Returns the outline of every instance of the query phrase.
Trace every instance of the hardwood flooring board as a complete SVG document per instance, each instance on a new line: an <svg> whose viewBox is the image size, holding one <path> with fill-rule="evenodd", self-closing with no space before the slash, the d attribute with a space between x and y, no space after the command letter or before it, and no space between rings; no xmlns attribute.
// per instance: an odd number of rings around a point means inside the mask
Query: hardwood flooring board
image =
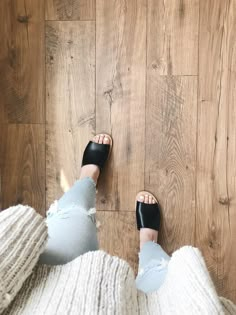
<svg viewBox="0 0 236 315"><path fill-rule="evenodd" d="M223 231L221 236L224 249L222 252L222 256L225 260L223 269L223 273L218 273L218 277L223 278L222 284L222 288L220 288L220 292L225 296L232 300L236 303L236 254L235 250L236 246L236 180L236 171L235 167L236 155L236 106L235 108L236 100L236 73L235 71L229 75L229 83L230 87L229 98L228 127L227 149L226 168L227 186L227 190L228 195L224 195L220 200L225 205L224 214L225 216L224 221L225 225L224 227L224 231L229 227L229 237L226 241L224 233ZM234 63L236 59L235 48L234 49ZM236 65L234 64L234 70ZM224 196L227 196L225 200Z"/></svg>
<svg viewBox="0 0 236 315"><path fill-rule="evenodd" d="M46 20L94 20L95 18L95 1L97 0L47 0L46 3Z"/></svg>
<svg viewBox="0 0 236 315"><path fill-rule="evenodd" d="M199 68L198 136L197 197L196 226L196 244L202 250L213 279L220 294L236 302L236 254L235 250L236 226L235 161L236 149L235 126L236 112L235 108L236 90L235 82L236 58L236 47L235 43L236 37L236 1L208 1L201 1L200 14Z"/></svg>
<svg viewBox="0 0 236 315"><path fill-rule="evenodd" d="M108 166L101 176L98 200L98 209L105 210L109 209L116 210L134 210L134 200L136 193L144 188L144 148L145 126L145 84L146 62L146 2L142 0L136 1L118 1L98 0L96 4L96 113L96 132L107 132L112 135L114 142L114 146L110 162Z"/></svg>
<svg viewBox="0 0 236 315"><path fill-rule="evenodd" d="M44 95L45 90L44 69L44 1L38 0L33 1L27 0L21 0L15 1L5 0L0 2L0 38L1 42L0 51L0 93L1 97L0 104L0 123L44 123L45 112Z"/></svg>
<svg viewBox="0 0 236 315"><path fill-rule="evenodd" d="M1 156L1 210L17 204L26 204L35 208L40 214L45 215L45 131L45 126L36 124L32 125L15 124L7 125L6 124L1 126L1 132L0 136L1 142L0 148Z"/></svg>
<svg viewBox="0 0 236 315"><path fill-rule="evenodd" d="M198 31L199 9L199 0L195 0L191 1L187 0L169 0L165 1L159 0L147 0L148 6L147 42L148 44L147 49L148 69L161 75L198 75Z"/></svg>
<svg viewBox="0 0 236 315"><path fill-rule="evenodd" d="M90 139L93 131L90 125L76 128L72 131L64 126L59 124L52 125L47 125L46 130L46 174L47 196L47 209L53 201L60 198L74 183L79 177L83 152L85 147Z"/></svg>
<svg viewBox="0 0 236 315"><path fill-rule="evenodd" d="M136 272L137 270L138 259L139 245L139 234L137 230L136 225L135 215L133 212L121 211L117 212L115 211L97 211L97 220L100 224L98 231L99 240L100 248L106 251L110 254L116 256L123 259L127 261Z"/></svg>
<svg viewBox="0 0 236 315"><path fill-rule="evenodd" d="M147 91L147 109L146 116L148 122L146 126L145 189L153 193L159 200L162 210L162 221L160 235L160 241L164 248L170 253L181 246L184 245L194 244L195 210L195 191L196 169L196 136L197 114L197 78L188 76L186 77L177 76L179 77L159 76L151 71L148 72Z"/></svg>
<svg viewBox="0 0 236 315"><path fill-rule="evenodd" d="M83 151L87 143L95 132L95 27L94 22L79 22L47 22L46 33L46 119L46 167L47 189L47 207L55 199L59 198L74 182L79 176L80 169Z"/></svg>

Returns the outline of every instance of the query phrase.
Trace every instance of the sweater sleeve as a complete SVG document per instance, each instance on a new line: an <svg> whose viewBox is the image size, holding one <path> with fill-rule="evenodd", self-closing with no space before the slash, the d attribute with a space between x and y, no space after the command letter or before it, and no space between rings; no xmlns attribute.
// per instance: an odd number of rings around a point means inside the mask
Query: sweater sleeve
<svg viewBox="0 0 236 315"><path fill-rule="evenodd" d="M47 228L43 217L36 213L34 209L28 206L17 205L1 212L0 213L0 312L7 307L14 298L20 289L26 279L31 273L38 260L38 259L44 248L47 238Z"/></svg>
<svg viewBox="0 0 236 315"><path fill-rule="evenodd" d="M220 297L221 302L224 312L225 315L235 315L236 313L236 305L231 301L223 297Z"/></svg>

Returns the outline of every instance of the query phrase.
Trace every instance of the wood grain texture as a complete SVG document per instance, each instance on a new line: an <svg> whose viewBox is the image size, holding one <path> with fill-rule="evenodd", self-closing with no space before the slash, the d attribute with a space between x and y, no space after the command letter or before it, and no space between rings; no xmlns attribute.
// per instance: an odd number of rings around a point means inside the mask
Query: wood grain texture
<svg viewBox="0 0 236 315"><path fill-rule="evenodd" d="M133 267L134 271L137 271L138 256L139 248L139 235L136 226L135 213L133 212L122 211L118 212L112 211L98 211L97 216L97 220L100 224L98 231L99 240L100 248L108 252L109 254L117 256L125 260Z"/></svg>
<svg viewBox="0 0 236 315"><path fill-rule="evenodd" d="M46 8L46 20L94 20L95 18L95 0L48 0L45 2Z"/></svg>
<svg viewBox="0 0 236 315"><path fill-rule="evenodd" d="M47 107L46 118L47 123L46 128L46 151L47 205L57 198L72 185L79 175L83 151L88 141L94 133L95 129L95 27L94 22L47 22L46 35L46 103Z"/></svg>
<svg viewBox="0 0 236 315"><path fill-rule="evenodd" d="M135 220L135 194L145 188L156 195L162 205L162 222L159 241L169 253L186 244L196 245L202 251L219 294L236 301L236 167L236 55L235 51L236 35L236 0L119 0L89 0L5 0L0 3L0 209L18 203L29 204L45 215L45 207L63 194L79 176L81 160L85 145L95 132L109 132L114 139L112 155L99 180L97 200L97 208L105 211L98 211L97 216L101 224L99 235L101 247L110 253L126 259L136 271L139 240ZM45 35L44 18L48 20Z"/></svg>
<svg viewBox="0 0 236 315"><path fill-rule="evenodd" d="M96 39L96 132L107 132L112 135L114 142L114 147L113 152L109 166L106 171L102 175L98 198L98 208L104 210L133 210L134 206L134 199L136 194L144 185L144 164L145 110L145 79L146 57L146 5L145 1L118 1L98 0L96 6L96 28L97 32Z"/></svg>
<svg viewBox="0 0 236 315"><path fill-rule="evenodd" d="M196 135L197 113L197 78L188 76L186 77L169 77L159 76L151 72L148 73L147 90L147 111L148 123L146 129L145 189L153 193L158 198L162 208L162 221L160 237L160 242L169 253L183 245L190 244L194 244L195 210L195 186L196 164Z"/></svg>
<svg viewBox="0 0 236 315"><path fill-rule="evenodd" d="M199 0L174 0L176 1L169 0L165 1L159 0L148 0L148 20L147 35L148 45L147 49L148 61L148 68L162 75L198 75L198 32L199 10Z"/></svg>
<svg viewBox="0 0 236 315"><path fill-rule="evenodd" d="M0 48L0 96L0 122L19 123L43 123L45 114L44 103L44 1L38 0L32 1L28 0L8 1L0 1L0 39L1 43Z"/></svg>
<svg viewBox="0 0 236 315"><path fill-rule="evenodd" d="M236 254L235 250L236 228L236 173L235 168L236 146L236 129L235 125L236 113L235 105L236 95L235 73L236 67L236 1L208 1L201 1L200 14L199 72L198 135L197 200L196 223L196 243L202 250L219 293L236 301Z"/></svg>
<svg viewBox="0 0 236 315"><path fill-rule="evenodd" d="M10 206L18 204L26 204L32 206L40 213L44 215L45 213L45 130L43 125L22 125L10 124L12 125L1 125L0 142L1 140L0 151L1 187L1 209L4 209Z"/></svg>

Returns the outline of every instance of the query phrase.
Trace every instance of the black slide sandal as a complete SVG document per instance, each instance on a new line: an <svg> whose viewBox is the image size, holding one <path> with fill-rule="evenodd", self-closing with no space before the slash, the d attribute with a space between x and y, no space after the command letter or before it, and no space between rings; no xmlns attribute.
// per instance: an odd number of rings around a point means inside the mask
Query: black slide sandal
<svg viewBox="0 0 236 315"><path fill-rule="evenodd" d="M137 229L139 230L142 228L147 228L159 231L161 218L160 213L160 206L157 200L151 193L144 191L145 192L140 192L137 196L141 195L145 196L145 194L148 194L152 196L156 203L152 204L154 203L149 204L136 200L136 215Z"/></svg>
<svg viewBox="0 0 236 315"><path fill-rule="evenodd" d="M112 139L109 135L105 134L98 134L99 137L99 135L103 135L108 138L109 138L110 142L110 144L102 144L96 143L92 141L89 142L84 151L82 162L82 166L89 165L87 164L92 164L96 165L100 168L100 172L101 171L110 154L112 146Z"/></svg>

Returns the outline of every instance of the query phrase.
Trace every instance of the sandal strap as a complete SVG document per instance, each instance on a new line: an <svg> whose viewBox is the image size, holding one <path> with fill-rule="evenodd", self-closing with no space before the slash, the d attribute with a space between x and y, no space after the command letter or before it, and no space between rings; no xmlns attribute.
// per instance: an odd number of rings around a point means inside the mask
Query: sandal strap
<svg viewBox="0 0 236 315"><path fill-rule="evenodd" d="M101 171L109 155L110 149L110 144L101 144L90 141L86 147L84 152L82 162L82 166L90 164L94 164L97 165Z"/></svg>
<svg viewBox="0 0 236 315"><path fill-rule="evenodd" d="M159 231L160 223L161 219L160 212L160 206L158 203L152 204L148 204L141 202L137 201L136 206L136 213L137 227L139 231L142 228L149 228L154 230Z"/></svg>

